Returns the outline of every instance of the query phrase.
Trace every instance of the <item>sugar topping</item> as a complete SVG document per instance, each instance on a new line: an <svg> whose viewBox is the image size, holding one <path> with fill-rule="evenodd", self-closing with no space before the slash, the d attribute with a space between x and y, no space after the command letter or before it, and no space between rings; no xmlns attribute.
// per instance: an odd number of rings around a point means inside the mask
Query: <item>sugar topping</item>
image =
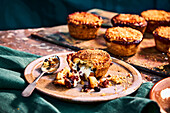
<svg viewBox="0 0 170 113"><path fill-rule="evenodd" d="M160 36L164 38L166 38L170 39L170 27L166 26L160 26L162 27L157 27L159 28L155 29L154 33L156 33Z"/></svg>
<svg viewBox="0 0 170 113"><path fill-rule="evenodd" d="M74 62L76 62L77 58L86 61L87 64L88 62L88 65L92 65L90 64L92 63L94 67L99 66L98 68L101 68L105 65L110 65L111 59L110 55L105 51L101 50L94 50L88 49L86 50L81 50L76 53L75 53L73 57L74 57Z"/></svg>
<svg viewBox="0 0 170 113"><path fill-rule="evenodd" d="M111 27L113 28L108 28L105 34L105 35L109 41L123 41L128 42L141 41L143 37L142 33L139 31L135 29L133 29L129 27Z"/></svg>
<svg viewBox="0 0 170 113"><path fill-rule="evenodd" d="M120 14L114 17L116 18L113 18L114 20L115 21L119 23L120 22L132 23L137 26L142 25L147 25L147 24L146 20L142 17L138 15L132 14Z"/></svg>
<svg viewBox="0 0 170 113"><path fill-rule="evenodd" d="M170 21L170 12L167 12L163 10L146 10L148 11L144 11L141 13L142 17L144 17L148 22L148 20L161 21Z"/></svg>
<svg viewBox="0 0 170 113"><path fill-rule="evenodd" d="M101 25L103 21L101 17L97 16L97 15L86 12L77 12L70 14L68 17L68 22L71 22L75 24L88 24Z"/></svg>

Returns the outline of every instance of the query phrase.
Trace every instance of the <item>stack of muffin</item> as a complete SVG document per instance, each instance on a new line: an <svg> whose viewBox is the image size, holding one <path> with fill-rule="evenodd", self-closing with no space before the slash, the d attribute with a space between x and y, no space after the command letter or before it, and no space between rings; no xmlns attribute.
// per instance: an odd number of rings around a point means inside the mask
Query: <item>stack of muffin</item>
<svg viewBox="0 0 170 113"><path fill-rule="evenodd" d="M143 35L145 31L149 32L153 32L154 38L155 38L156 48L162 52L169 52L167 55L170 57L170 26L170 13L162 10L149 10L141 12L141 16L133 14L119 14L113 17L111 20L113 27L107 29L104 35L104 39L105 39L108 51L113 54L120 56L129 56L134 55L137 51L141 42L143 39ZM86 50L81 50L75 53L67 55L67 61L70 68L71 69L65 68L57 74L53 84L65 85L67 88L76 87L78 82L85 81L89 81L88 88L86 84L82 87L82 91L86 93L88 89L93 89L97 92L101 91L100 90L99 86L104 87L109 87L109 82L107 79L101 80L107 72L110 66L112 61L110 56L107 52L100 50ZM76 39L87 40L96 38L97 33L103 22L102 18L94 14L89 13L85 12L76 12L69 15L67 19L68 23L69 32L72 37Z"/></svg>
<svg viewBox="0 0 170 113"><path fill-rule="evenodd" d="M121 56L130 56L135 54L136 53L143 38L143 35L146 29L146 32L153 33L155 39L156 47L156 48L162 52L168 52L168 50L170 46L170 27L167 26L170 26L170 12L168 12L161 10L148 10L141 13L141 16L133 14L119 14L113 17L111 20L113 27L107 29L105 33L104 38L106 42L107 48L110 53ZM69 32L71 36L77 39L92 39L96 38L98 30L99 30L103 21L102 18L96 15L90 13L84 12L75 12L77 13L70 14L67 19L68 20L68 24Z"/></svg>

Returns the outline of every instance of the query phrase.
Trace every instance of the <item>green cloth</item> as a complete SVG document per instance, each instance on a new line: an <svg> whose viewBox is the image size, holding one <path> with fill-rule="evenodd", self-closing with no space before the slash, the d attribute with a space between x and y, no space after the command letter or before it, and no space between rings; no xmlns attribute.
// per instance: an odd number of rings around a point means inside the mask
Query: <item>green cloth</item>
<svg viewBox="0 0 170 113"><path fill-rule="evenodd" d="M40 56L24 52L14 50L6 47L0 46L0 101L0 113L59 113L57 112L66 113L77 113L75 112L82 113L142 113L140 112L147 113L159 113L159 108L156 102L152 101L153 100L148 99L148 94L153 84L149 82L145 83L143 83L139 89L134 93L128 96L123 97L109 101L105 102L88 104L81 104L65 102L41 93L36 90L33 93L30 97L26 98L22 97L21 94L24 89L28 84L25 80L24 78L24 74L23 73L26 66L32 61L40 57Z"/></svg>

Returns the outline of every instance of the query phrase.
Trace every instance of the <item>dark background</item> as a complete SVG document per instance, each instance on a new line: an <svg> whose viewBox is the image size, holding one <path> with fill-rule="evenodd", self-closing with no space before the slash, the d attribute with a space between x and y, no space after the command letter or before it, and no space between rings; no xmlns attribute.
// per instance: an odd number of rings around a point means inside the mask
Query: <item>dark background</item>
<svg viewBox="0 0 170 113"><path fill-rule="evenodd" d="M68 14L78 11L86 11L95 8L103 9L104 10L116 12L121 13L128 13L139 14L143 11L150 9L159 9L163 10L168 11L170 12L170 0L0 0L0 30L16 29L27 28L48 27L59 25L67 24L66 17L67 19Z"/></svg>

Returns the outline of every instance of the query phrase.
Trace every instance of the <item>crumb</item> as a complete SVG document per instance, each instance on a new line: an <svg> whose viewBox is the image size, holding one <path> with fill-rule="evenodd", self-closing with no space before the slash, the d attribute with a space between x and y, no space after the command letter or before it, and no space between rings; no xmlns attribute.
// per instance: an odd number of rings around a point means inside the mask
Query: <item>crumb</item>
<svg viewBox="0 0 170 113"><path fill-rule="evenodd" d="M106 94L104 93L102 93L101 96L106 96Z"/></svg>
<svg viewBox="0 0 170 113"><path fill-rule="evenodd" d="M127 76L127 77L132 78L132 76L129 72Z"/></svg>
<svg viewBox="0 0 170 113"><path fill-rule="evenodd" d="M128 84L132 85L131 84L133 83L129 81L128 80Z"/></svg>
<svg viewBox="0 0 170 113"><path fill-rule="evenodd" d="M117 87L115 87L115 91L117 91Z"/></svg>

